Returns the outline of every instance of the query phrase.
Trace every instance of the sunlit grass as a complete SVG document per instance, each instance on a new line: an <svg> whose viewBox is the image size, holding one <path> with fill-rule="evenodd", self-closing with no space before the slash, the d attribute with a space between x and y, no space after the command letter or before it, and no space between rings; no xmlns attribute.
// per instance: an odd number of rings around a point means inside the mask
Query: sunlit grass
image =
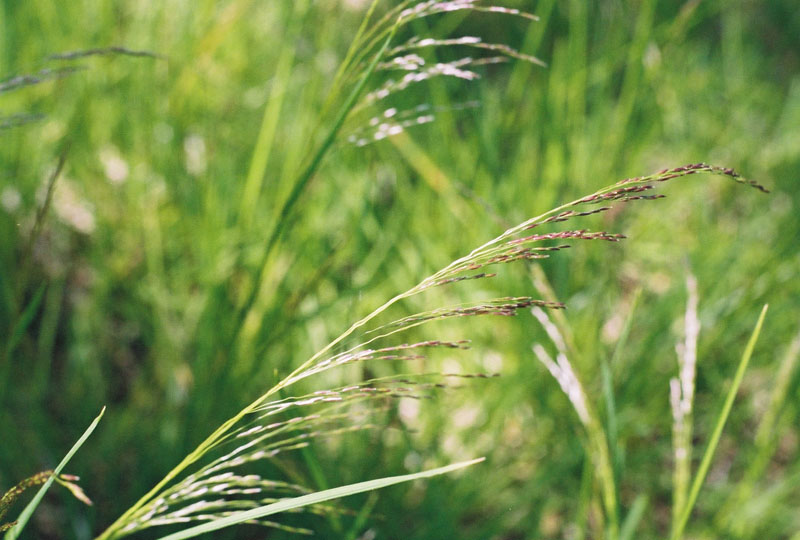
<svg viewBox="0 0 800 540"><path fill-rule="evenodd" d="M689 2L681 6L621 2L605 8L574 2L513 2L509 6L538 15L538 23L506 14L456 12L421 18L391 45L395 48L418 34L443 39L477 35L546 62L462 60L497 54L462 45L398 52L409 69L412 54L429 54L419 82L398 91L405 70L382 71L362 94L393 89L386 106L356 108L305 185L297 182L336 121L335 114L366 67L357 48L347 52L369 3L353 9L337 3L233 1L192 6L99 5L95 11L70 2L46 11L26 2L0 5L0 80L31 73L47 80L0 93L0 314L4 392L0 432L16 441L0 447L0 486L7 488L36 471L53 467L103 403L110 407L102 425L69 465L96 504L96 515L72 506L53 517L59 536L85 538L109 525L211 432L371 310L514 224L627 176L699 160L728 165L773 189L767 198L721 181L669 185L667 200L584 218L589 229L622 232L636 241L575 247L543 260L485 270L498 276L441 286L392 306L385 322L478 298L528 297L565 302L569 309L552 313L610 449L622 537L664 537L670 531L673 459L669 380L679 375L674 348L684 337L687 271L697 278L699 332L692 434L700 457L758 309L767 302L771 310L687 530L699 536L781 537L796 529L796 352L792 354L798 319L797 242L800 92L791 71L795 39L788 7ZM488 461L451 482L447 478L346 503L349 513L309 518L323 534L355 538L370 528L383 536L479 538L593 536L603 533L599 492L579 417L530 349L548 338L527 313L513 321L446 318L433 324L441 341L472 340L470 352L434 348L421 370L501 373L386 413L392 431L357 433L321 443L288 466L313 489L321 489L487 455ZM356 363L298 386L299 393L394 374L387 364ZM68 143L67 159L40 233L33 234L49 177ZM155 52L158 58L116 54L47 59L56 53L109 47ZM20 263L33 236L30 272ZM389 9L379 3L373 23Z"/></svg>

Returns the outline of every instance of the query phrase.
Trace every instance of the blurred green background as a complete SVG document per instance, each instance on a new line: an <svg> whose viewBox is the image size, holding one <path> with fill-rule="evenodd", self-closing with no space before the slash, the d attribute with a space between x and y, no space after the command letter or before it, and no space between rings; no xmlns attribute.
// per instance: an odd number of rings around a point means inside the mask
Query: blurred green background
<svg viewBox="0 0 800 540"><path fill-rule="evenodd" d="M348 143L347 136L367 126L369 111L353 115L288 222L288 228L259 274L264 243L294 177L318 144L325 104L335 73L368 5L364 1L306 2L245 0L60 2L0 0L0 79L76 65L80 71L0 94L0 269L0 490L57 463L104 404L109 408L97 431L68 466L95 503L91 509L52 489L27 532L31 538L90 538L111 523L211 431L366 313L515 223L625 178L698 161L732 168L772 189L768 196L721 178L694 176L666 186L667 199L639 204L585 222L587 227L627 234L621 244L583 243L540 264L566 312L580 358L572 358L599 410L604 411L599 365L613 356L625 320L632 320L629 339L612 366L620 456L620 496L624 514L638 498L646 503L634 538L662 538L669 529L671 465L669 378L677 373L674 344L681 339L687 272L697 276L701 325L695 421L696 454L702 452L742 350L763 304L771 304L765 327L689 529L690 538L791 538L800 528L800 384L786 352L800 330L800 14L794 1L560 1L504 2L539 15L539 23L496 13L457 13L416 20L412 32L435 37L478 35L544 59L546 69L520 60L482 67L478 82L437 78L391 97L399 109L428 104L437 109L436 121L360 148ZM489 460L460 474L342 501L355 512L371 504L370 520L355 532L363 538L592 538L598 505L576 415L559 388L530 350L545 335L527 312L512 320L474 320L422 329L420 339L470 338L473 348L458 355L436 354L425 369L501 372L502 378L472 382L421 404L401 408L391 423L416 430L347 436L316 451L327 487L483 455ZM536 293L530 265L503 267L497 279L466 283L402 306L409 312L468 299ZM29 242L50 174L67 146L66 163L36 243ZM49 55L111 45L156 52L159 58L116 55L50 60ZM781 378L789 383L769 439L757 443L754 436ZM345 514L341 524L310 517L321 538L342 538L355 517ZM264 283L239 333L234 331L236 312L260 274ZM442 61L484 52L445 46L427 53ZM228 536L284 538L288 533L242 527ZM42 116L14 128L7 123L21 113ZM751 483L753 492L731 507L731 496ZM353 379L370 375L368 365L345 374ZM745 479L760 458L764 463L752 482Z"/></svg>

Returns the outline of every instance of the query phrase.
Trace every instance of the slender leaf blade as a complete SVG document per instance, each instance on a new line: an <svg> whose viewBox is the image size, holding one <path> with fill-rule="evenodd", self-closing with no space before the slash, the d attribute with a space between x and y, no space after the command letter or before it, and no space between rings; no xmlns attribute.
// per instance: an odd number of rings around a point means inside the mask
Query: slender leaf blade
<svg viewBox="0 0 800 540"><path fill-rule="evenodd" d="M697 499L699 492L705 480L722 433L751 357L762 328L763 323L768 309L768 305L764 305L756 325L746 346L722 408L718 416L717 422L694 479L685 508L682 511L681 517L671 536L672 540L677 540L682 537L683 531L687 523Z"/></svg>
<svg viewBox="0 0 800 540"><path fill-rule="evenodd" d="M104 406L100 413L93 421L76 443L72 447L54 470L52 475L42 486L20 515L15 526L8 530L3 540L15 540L20 534L43 497L52 484L55 479L77 451L84 443L92 433L98 424L106 409Z"/></svg>
<svg viewBox="0 0 800 540"><path fill-rule="evenodd" d="M11 355L22 338L38 312L46 289L46 284L42 284L37 290L31 300L23 311L13 328L10 334L10 340L8 343L6 352L7 356Z"/></svg>
<svg viewBox="0 0 800 540"><path fill-rule="evenodd" d="M225 518L193 527L165 536L160 540L182 540L251 520L258 519L278 513L347 496L374 490L418 479L428 478L452 472L484 461L483 457L417 473L383 478L347 485L281 501L254 509L240 512Z"/></svg>

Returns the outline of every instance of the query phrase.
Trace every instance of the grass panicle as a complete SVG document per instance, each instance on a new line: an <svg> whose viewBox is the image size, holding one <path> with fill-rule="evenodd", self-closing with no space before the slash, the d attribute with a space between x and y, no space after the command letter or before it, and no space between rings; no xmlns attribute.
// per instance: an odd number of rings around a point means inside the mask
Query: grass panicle
<svg viewBox="0 0 800 540"><path fill-rule="evenodd" d="M436 107L426 104L420 104L412 109L400 110L392 106L387 106L377 115L367 120L359 113L370 109L415 85L440 77L450 77L465 82L474 81L482 77L474 68L506 62L511 58L542 66L546 65L537 58L523 53L505 43L487 43L479 36L464 36L452 38L424 38L412 35L405 43L388 48L375 68L376 73L399 71L404 73L400 79L389 78L365 95L353 108L353 117L347 140L357 146L363 146L401 133L409 128L426 124L435 120L437 113L452 112L478 106L477 102L471 101ZM534 15L515 9L498 6L482 6L474 1L452 2L421 2L409 7L409 2L402 3L389 13L370 31L359 32L356 42L363 42L365 51L375 47L379 39L393 32L398 32L414 21L426 17L466 10L481 13L497 13L515 16L530 21L538 20ZM490 52L494 56L476 57L464 57L450 61L438 61L430 54L423 56L425 52L461 46ZM337 79L344 78L349 62L354 61L353 66L362 65L352 59L354 54L348 56ZM393 26L388 26L392 16L397 17Z"/></svg>
<svg viewBox="0 0 800 540"><path fill-rule="evenodd" d="M417 473L373 480L321 491L293 498L289 498L248 511L238 512L225 518L216 520L206 524L190 528L164 537L163 540L181 540L241 523L252 522L263 517L293 510L293 509L305 507L355 494L377 490L389 486L451 473L482 462L483 458L457 463L446 466Z"/></svg>
<svg viewBox="0 0 800 540"><path fill-rule="evenodd" d="M140 203L143 227L131 226L123 246L136 248L96 275L110 292L92 309L82 303L83 282L70 274L58 283L7 285L11 336L5 354L42 350L42 359L61 347L60 310L96 310L112 321L128 320L128 294L117 290L143 267L147 280L131 310L141 309L140 328L129 330L132 354L113 357L137 370L139 355L165 356L148 375L170 400L163 418L189 420L194 427L232 415L190 453L165 430L151 473L181 461L101 534L100 539L171 533L167 539L188 538L245 522L296 534L313 534L312 516L322 516L342 538L355 539L376 502L373 494L358 514L331 500L451 472L479 463L468 444L454 465L331 488L313 448L339 445L340 437L366 437L396 418L399 403L429 399L474 380L495 377L498 364L486 361L484 373L449 373L459 369L436 369L429 357L460 354L472 345L464 336L434 333L435 323L533 315L551 343L533 343L533 354L557 382L549 391L563 392L576 413L585 455L576 536L589 530L612 540L634 538L653 498L621 488L627 421L613 381L634 317L631 307L612 359L601 366L604 407L592 400L593 381L578 369L585 364L578 344L586 333L569 327L564 310L538 263L584 241L621 242L624 234L590 228L600 220L608 225L628 202L661 200L664 183L694 175L719 175L767 193L767 189L727 168L695 163L624 180L510 227L501 197L512 196L498 178L541 182L513 207L560 195L564 178L611 178L630 148L627 127L651 109L641 107L638 86L652 83L654 102L673 104L657 65L668 56L654 1L641 4L632 45L596 38L613 51L602 65L590 67L588 51L594 51L593 11L574 3L541 2L542 19L523 10L476 0L372 2L337 70L321 54L309 62L309 44L329 52L346 43L325 41L326 27L308 41L307 22L330 15L328 8L303 1L252 8L252 12L285 21L269 52L225 38L238 19L251 12L247 2L198 12L198 39L171 42L169 58L149 51L117 46L72 50L45 58L56 65L0 82L0 95L71 76L96 57L131 56L170 62L144 62L162 73L110 79L150 121L146 135L135 132L138 117L97 131L90 117L107 117L109 103L88 99L67 122L46 123L46 140L85 122L88 147L112 132L126 148L125 180L102 183L97 200ZM371 228L384 234L387 214L397 238L416 225L384 212L389 206L417 208L416 184L435 190L458 220L469 226L469 203L477 201L506 230L397 295L396 280L384 280L394 290L361 301L361 293L408 251L399 243L384 240L373 252ZM693 404L699 328L697 283L689 277L678 376L670 382L675 458L672 535L680 539L695 504L764 319L758 322L697 473L691 476ZM716 518L722 527L742 536L750 533L734 509L751 494L775 451L800 347L795 344L787 353L756 437L758 455L740 489ZM388 139L419 178L388 178L391 194L364 195L362 210L346 162L353 149ZM238 118L243 108L263 110L253 146L248 146L249 122L235 123L233 138L224 122L198 120L206 99L220 109L215 84L231 89L228 66L262 58L275 68L268 76L257 66L239 89L244 96L226 109ZM549 88L536 114L501 104L528 94L530 70L546 64L531 52L549 48L544 31L569 26L568 40L554 42ZM296 352L292 325L299 320L328 325L359 319L323 347L302 363L279 363ZM352 229L365 232L352 259L366 259L369 270L345 286L334 272L352 247L335 235L341 211L353 213ZM56 481L83 499L75 478L58 472L96 425L99 417L57 469L28 479L0 500L0 518L23 488ZM508 87L450 100L447 89L481 80L503 63L512 71ZM525 296L496 281L507 265L529 266L540 296ZM473 144L418 144L406 133L439 120L443 133ZM528 433L529 421L502 427L529 466L547 445L526 448L514 431ZM260 396L240 411L216 406L215 399L237 389ZM141 98L141 87L174 77L176 82L158 107ZM337 212L318 221L306 202L330 189ZM324 309L343 307L342 293L360 297L348 310L378 305L363 318L340 313L316 319ZM0 116L0 132L43 119L39 112ZM283 269L310 261L317 265L306 288ZM265 372L261 352L271 351L277 385L253 389ZM543 529L569 526L555 496L553 512L540 518ZM33 225L32 242L38 237L63 157ZM475 118L478 129L465 130L448 116L465 110ZM418 249L422 261L439 260L442 243ZM507 42L518 29L502 26L515 20L525 26L523 44ZM307 74L315 69L326 72L327 97ZM202 149L204 167L189 166L192 142ZM10 531L14 538L42 497L38 497ZM519 142L494 150L491 143L513 133ZM98 161L94 154L71 174L82 175ZM338 518L357 514L356 524L346 533ZM483 517L466 506L447 517ZM126 227L98 203L98 217ZM664 125L683 126L678 113L664 116ZM238 163L249 163L240 186L235 180ZM469 523L465 526L492 536L510 536ZM502 506L507 490L500 487L491 500ZM85 344L97 330L76 328ZM363 153L379 155L390 147L377 144ZM345 142L342 164L329 158ZM526 469L504 479L535 478ZM484 200L484 192L497 186L498 199ZM476 15L501 22L479 27ZM125 372L123 381L152 381ZM214 157L206 179L205 152ZM295 250L295 242L324 245ZM318 178L329 165L332 182ZM202 130L219 130L220 138L207 137ZM502 130L517 123L535 129ZM535 527L538 516L527 515L524 522ZM493 293L479 293L486 278ZM246 147L245 156L233 153L233 146ZM566 25L553 14L569 13ZM774 489L787 490L791 476ZM310 478L297 471L304 462ZM17 251L28 257L24 240Z"/></svg>
<svg viewBox="0 0 800 540"><path fill-rule="evenodd" d="M744 180L731 170L703 165L692 165L662 171L655 174L624 181L520 223L393 298L356 323L217 430L167 476L167 481L160 484L103 534L100 538L115 538L153 526L198 520L213 522L235 517L229 513L234 507L244 515L264 506L266 499L242 499L238 496L286 486L277 480L233 473L232 469L261 460L269 460L281 452L303 448L314 438L367 429L370 423L348 425L348 416L337 407L342 404L384 396L404 397L414 394L406 387L364 385L360 383L335 390L322 390L303 397L275 399L276 395L302 380L354 362L395 360L404 361L423 358L417 351L433 348L463 349L467 342L430 340L411 343L390 343L376 347L376 343L397 339L402 333L434 321L456 317L489 315L512 316L524 309L532 308L558 350L557 360L553 361L541 345L535 348L536 355L548 367L572 402L586 430L601 487L609 533L615 539L619 533L618 502L609 445L602 423L589 402L582 384L567 357L565 340L541 308L561 309L562 303L528 297L508 297L437 308L388 323L373 325L375 319L399 301L420 294L429 289L453 284L463 280L489 278L489 273L474 274L475 270L496 265L541 258L563 249L567 245L539 246L543 242L570 240L601 240L616 242L625 237L615 233L574 229L532 235L527 233L533 228L554 223L561 223L611 209L614 205L655 198L628 195L656 189L664 181L703 172L719 174L758 188L758 184ZM215 490L226 491L226 497L201 504L196 497ZM338 405L312 414L297 414L303 407L332 403ZM591 211L578 211L571 208L600 201L608 205ZM204 465L198 464L229 445L235 447ZM289 421L275 421L270 417L279 413L296 413ZM359 344L338 352L332 352L346 340ZM337 422L344 422L340 427L330 427L327 415ZM275 521L269 520L262 523L276 527ZM193 472L188 472L195 464L200 466ZM171 482L183 474L185 479Z"/></svg>

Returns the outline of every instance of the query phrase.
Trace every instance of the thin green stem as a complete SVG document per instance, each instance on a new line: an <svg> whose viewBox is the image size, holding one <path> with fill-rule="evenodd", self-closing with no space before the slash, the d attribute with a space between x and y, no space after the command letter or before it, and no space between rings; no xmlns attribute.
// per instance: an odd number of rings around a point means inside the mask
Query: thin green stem
<svg viewBox="0 0 800 540"><path fill-rule="evenodd" d="M700 490L705 480L722 433L737 393L740 386L762 328L769 305L765 305L762 310L758 320L741 358L730 389L718 417L717 421L695 477L685 506L674 530L671 535L672 540L682 539L683 532L696 502Z"/></svg>
<svg viewBox="0 0 800 540"><path fill-rule="evenodd" d="M333 126L306 168L297 178L290 193L279 211L277 221L272 231L266 240L258 266L252 288L237 316L231 341L235 342L247 316L252 308L261 290L261 285L263 277L269 258L279 239L288 225L289 219L301 195L317 171L323 159L333 144L345 120L363 91L367 82L375 70L394 36L395 25L359 82L348 97L334 122Z"/></svg>
<svg viewBox="0 0 800 540"><path fill-rule="evenodd" d="M596 468L595 472L600 483L601 496L607 519L607 532L609 540L617 540L619 536L619 510L616 484L613 466L609 449L608 440L603 429L603 425L599 420L595 412L587 403L590 421L586 426L590 442L591 459Z"/></svg>
<svg viewBox="0 0 800 540"><path fill-rule="evenodd" d="M249 227L262 186L279 121L284 98L288 90L291 69L294 62L296 50L295 43L298 37L302 21L308 6L308 1L296 1L293 6L289 24L286 30L286 35L283 41L284 45L279 56L272 81L270 97L265 107L261 126L253 152L240 203L239 220L245 227Z"/></svg>
<svg viewBox="0 0 800 540"><path fill-rule="evenodd" d="M769 404L760 421L755 436L755 453L749 462L735 491L730 495L717 513L716 522L741 537L740 529L749 521L738 510L752 495L756 485L765 477L765 472L777 448L777 444L787 424L785 415L794 405L788 397L796 369L800 360L800 332L786 349L773 380Z"/></svg>
<svg viewBox="0 0 800 540"><path fill-rule="evenodd" d="M357 51L361 49L361 41L368 28L368 24L380 0L373 0L358 29L355 37L352 41L344 59L338 69L331 86L332 90L323 109L326 112L330 106L338 96L338 90L343 77L350 65Z"/></svg>

